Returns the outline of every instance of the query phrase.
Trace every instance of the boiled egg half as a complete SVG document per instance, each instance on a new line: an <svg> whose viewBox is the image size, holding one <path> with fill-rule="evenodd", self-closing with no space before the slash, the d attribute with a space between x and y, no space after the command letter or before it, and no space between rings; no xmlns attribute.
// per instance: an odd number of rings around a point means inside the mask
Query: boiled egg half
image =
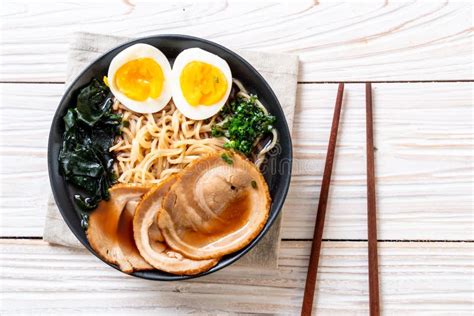
<svg viewBox="0 0 474 316"><path fill-rule="evenodd" d="M225 60L214 54L198 48L193 48L182 51L176 58L173 66L172 75L172 88L173 100L176 106L181 113L188 118L196 120L201 120L206 119L216 114L223 107L227 100L231 91L232 85L232 76L230 68Z"/></svg>
<svg viewBox="0 0 474 316"><path fill-rule="evenodd" d="M159 111L165 107L170 100L172 95L171 84L171 67L169 62L165 55L159 50L153 46L147 44L139 43L131 46L123 50L113 58L109 66L107 81L112 93L127 108L132 111L140 113L153 113Z"/></svg>

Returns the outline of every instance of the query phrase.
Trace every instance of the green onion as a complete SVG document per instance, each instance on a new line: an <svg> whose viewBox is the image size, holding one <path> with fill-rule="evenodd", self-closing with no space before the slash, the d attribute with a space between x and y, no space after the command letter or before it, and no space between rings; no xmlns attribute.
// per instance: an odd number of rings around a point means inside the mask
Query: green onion
<svg viewBox="0 0 474 316"><path fill-rule="evenodd" d="M257 189L257 185L256 181L252 180L251 182L251 186L255 189Z"/></svg>
<svg viewBox="0 0 474 316"><path fill-rule="evenodd" d="M227 164L231 165L233 164L233 160L227 155L229 154L223 153L221 156L221 157Z"/></svg>
<svg viewBox="0 0 474 316"><path fill-rule="evenodd" d="M225 137L229 139L224 148L238 151L248 156L252 150L256 140L262 136L272 131L276 119L274 116L265 114L261 108L256 104L257 97L253 95L248 99L239 97L232 101L220 111L224 119L222 122L213 125L211 132L212 137Z"/></svg>

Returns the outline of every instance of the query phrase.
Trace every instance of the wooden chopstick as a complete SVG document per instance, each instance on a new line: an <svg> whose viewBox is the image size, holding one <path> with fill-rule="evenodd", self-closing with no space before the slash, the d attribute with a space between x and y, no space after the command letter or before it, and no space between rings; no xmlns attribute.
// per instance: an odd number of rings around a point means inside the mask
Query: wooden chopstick
<svg viewBox="0 0 474 316"><path fill-rule="evenodd" d="M370 316L377 316L380 314L379 299L378 262L377 247L377 232L376 209L375 186L374 154L373 135L372 93L371 83L366 83L366 145L367 167L367 206L368 228L368 247L369 269L369 290L370 312Z"/></svg>
<svg viewBox="0 0 474 316"><path fill-rule="evenodd" d="M319 262L325 217L332 170L334 158L337 136L342 104L344 88L344 83L339 83L333 118L327 153L320 194L316 220L309 263L308 268L301 314L303 316L311 315L317 276L317 271Z"/></svg>

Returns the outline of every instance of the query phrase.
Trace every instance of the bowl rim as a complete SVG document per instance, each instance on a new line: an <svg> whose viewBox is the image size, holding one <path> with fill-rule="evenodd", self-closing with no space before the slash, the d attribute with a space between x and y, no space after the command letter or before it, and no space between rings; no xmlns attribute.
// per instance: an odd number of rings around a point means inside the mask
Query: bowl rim
<svg viewBox="0 0 474 316"><path fill-rule="evenodd" d="M53 156L54 132L53 128L62 117L60 114L62 108L66 108L70 105L65 103L68 95L72 93L74 84L82 77L97 63L103 58L116 50L120 51L131 45L139 43L143 41L158 39L177 41L182 40L191 40L203 43L214 47L228 54L233 56L241 63L251 70L258 80L263 84L270 95L270 97L276 100L275 106L281 109L284 115L283 109L276 95L271 87L263 77L253 66L237 53L221 45L203 38L188 35L176 34L159 34L131 39L113 47L102 54L91 62L77 75L68 84L55 111L51 124L48 138L47 159L49 180L55 203L68 227L78 241L96 257L106 264L127 275L154 281L172 281L187 280L196 278L211 274L231 265L237 261L254 247L261 240L271 227L281 212L288 193L292 175L293 153L291 133L286 117L283 115L283 126L288 132L288 156L289 162L287 166L287 174L278 185L282 187L281 192L281 197L275 202L272 200L271 206L275 203L275 212L269 214L268 218L264 226L257 236L248 244L243 248L233 253L229 254L232 257L226 258L226 263L219 266L219 264L204 272L194 275L174 275L163 271L157 270L166 275L150 275L149 273L156 270L146 271L135 271L131 273L126 273L120 270L117 266L106 261L99 256L86 240L76 232L75 226L70 220L67 214L72 211L66 211L61 204L55 183L57 177L61 177L59 171L53 169L53 161L58 158Z"/></svg>

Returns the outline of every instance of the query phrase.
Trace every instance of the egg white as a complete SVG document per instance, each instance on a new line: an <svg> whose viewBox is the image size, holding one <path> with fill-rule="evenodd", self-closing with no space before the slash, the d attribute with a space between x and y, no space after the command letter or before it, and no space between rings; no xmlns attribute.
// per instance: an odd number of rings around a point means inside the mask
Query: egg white
<svg viewBox="0 0 474 316"><path fill-rule="evenodd" d="M146 44L140 43L131 46L123 50L113 58L109 66L108 73L108 83L113 94L125 107L132 111L140 113L154 113L164 108L170 100L172 95L171 82L171 67L169 62L165 55L159 50L153 46ZM133 100L129 98L124 94L120 92L115 83L115 75L118 69L127 62L140 58L152 58L159 64L163 72L164 79L163 86L161 93L156 99L150 98L146 100L142 101Z"/></svg>
<svg viewBox="0 0 474 316"><path fill-rule="evenodd" d="M192 48L182 51L177 57L173 65L172 74L172 86L173 102L181 113L189 119L200 120L206 119L216 114L223 107L229 96L232 86L232 74L229 66L225 60L214 54L198 48ZM185 66L189 63L195 61L207 63L219 69L224 75L227 81L227 90L221 100L211 105L200 105L194 106L188 103L182 92L180 82L180 76Z"/></svg>

